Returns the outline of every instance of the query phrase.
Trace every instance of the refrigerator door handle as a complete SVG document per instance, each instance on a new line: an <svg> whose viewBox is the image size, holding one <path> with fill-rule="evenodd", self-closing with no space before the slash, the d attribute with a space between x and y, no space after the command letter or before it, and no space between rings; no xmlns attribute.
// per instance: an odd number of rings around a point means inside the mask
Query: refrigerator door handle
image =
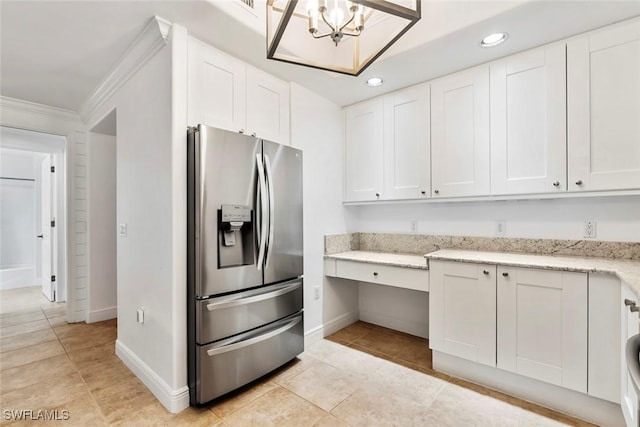
<svg viewBox="0 0 640 427"><path fill-rule="evenodd" d="M265 160L267 182L268 186L269 202L269 216L268 220L269 226L269 233L266 248L266 255L265 268L269 265L270 260L272 251L271 252L271 247L273 243L274 235L274 226L275 210L274 193L273 176L271 168L270 161L269 157L265 154L264 156Z"/></svg>
<svg viewBox="0 0 640 427"><path fill-rule="evenodd" d="M249 304L277 297L291 292L301 287L303 283L300 281L295 281L295 282L266 293L258 293L254 291L245 292L245 297L240 296L240 298L220 301L209 304L206 307L208 311L216 310Z"/></svg>
<svg viewBox="0 0 640 427"><path fill-rule="evenodd" d="M266 340L282 333L294 327L302 320L302 316L299 315L292 319L285 319L285 325L264 334L259 335L234 343L207 350L207 356L213 356L225 353L249 346ZM282 322L277 322L277 324L281 323Z"/></svg>
<svg viewBox="0 0 640 427"><path fill-rule="evenodd" d="M267 222L264 217L267 210L267 200L266 195L267 191L266 186L266 181L263 162L261 154L256 154L256 160L259 184L258 187L258 195L260 199L259 214L260 218L257 225L259 229L259 233L258 237L259 241L259 248L257 266L258 270L262 270L263 266L266 248L267 230Z"/></svg>

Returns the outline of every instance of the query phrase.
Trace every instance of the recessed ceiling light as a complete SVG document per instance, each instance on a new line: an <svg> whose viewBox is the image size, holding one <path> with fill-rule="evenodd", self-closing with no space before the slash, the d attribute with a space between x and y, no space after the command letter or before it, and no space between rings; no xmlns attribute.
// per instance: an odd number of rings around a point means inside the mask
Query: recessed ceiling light
<svg viewBox="0 0 640 427"><path fill-rule="evenodd" d="M502 43L507 39L508 35L507 33L493 33L483 38L479 45L482 47L493 47L498 45Z"/></svg>
<svg viewBox="0 0 640 427"><path fill-rule="evenodd" d="M375 87L379 86L383 84L383 80L382 78L374 77L373 78L369 78L366 82L367 85L371 87Z"/></svg>

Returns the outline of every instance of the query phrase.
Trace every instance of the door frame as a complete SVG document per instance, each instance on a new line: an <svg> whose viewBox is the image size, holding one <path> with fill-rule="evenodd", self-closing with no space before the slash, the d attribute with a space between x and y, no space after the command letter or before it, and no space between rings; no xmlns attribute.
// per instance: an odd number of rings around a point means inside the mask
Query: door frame
<svg viewBox="0 0 640 427"><path fill-rule="evenodd" d="M24 151L48 154L52 155L52 164L55 165L54 185L56 189L55 194L55 203L56 239L53 256L54 262L52 266L53 273L56 277L54 288L56 302L68 301L69 287L67 276L67 212L67 170L68 140L67 136L59 135L52 133L36 131L3 125L0 128L0 132L3 136L0 140L0 147ZM8 140L5 136L10 136L14 137Z"/></svg>

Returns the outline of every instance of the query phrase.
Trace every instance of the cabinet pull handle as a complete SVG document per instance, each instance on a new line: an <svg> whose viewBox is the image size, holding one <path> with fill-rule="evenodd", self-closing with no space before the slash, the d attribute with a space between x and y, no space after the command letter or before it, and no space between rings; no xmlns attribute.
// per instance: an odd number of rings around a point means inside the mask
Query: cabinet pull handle
<svg viewBox="0 0 640 427"><path fill-rule="evenodd" d="M632 300L628 299L625 299L624 302L625 306L635 306L636 304L636 302Z"/></svg>
<svg viewBox="0 0 640 427"><path fill-rule="evenodd" d="M375 193L376 197L379 198L380 196L380 194L379 193Z"/></svg>
<svg viewBox="0 0 640 427"><path fill-rule="evenodd" d="M578 180L574 183L578 186L582 186L583 185L583 181L582 180Z"/></svg>
<svg viewBox="0 0 640 427"><path fill-rule="evenodd" d="M483 270L483 274L488 275L489 275L489 271L487 270Z"/></svg>
<svg viewBox="0 0 640 427"><path fill-rule="evenodd" d="M378 272L373 272L374 277L375 276L378 276Z"/></svg>
<svg viewBox="0 0 640 427"><path fill-rule="evenodd" d="M509 273L507 272L503 272L502 275L504 277L508 277Z"/></svg>
<svg viewBox="0 0 640 427"><path fill-rule="evenodd" d="M239 132L240 134L244 134L245 130L244 129L240 129Z"/></svg>
<svg viewBox="0 0 640 427"><path fill-rule="evenodd" d="M636 306L637 305L633 305L629 307L629 308L631 312L638 312L640 311L640 307Z"/></svg>
<svg viewBox="0 0 640 427"><path fill-rule="evenodd" d="M560 186L560 182L559 181L555 181L551 184L555 187L559 187Z"/></svg>
<svg viewBox="0 0 640 427"><path fill-rule="evenodd" d="M256 133L254 131L251 135L252 137L256 137Z"/></svg>
<svg viewBox="0 0 640 427"><path fill-rule="evenodd" d="M426 194L426 191L422 190L424 191L421 191L421 194L424 195Z"/></svg>
<svg viewBox="0 0 640 427"><path fill-rule="evenodd" d="M435 194L439 194L439 190L437 189L435 189L434 192Z"/></svg>

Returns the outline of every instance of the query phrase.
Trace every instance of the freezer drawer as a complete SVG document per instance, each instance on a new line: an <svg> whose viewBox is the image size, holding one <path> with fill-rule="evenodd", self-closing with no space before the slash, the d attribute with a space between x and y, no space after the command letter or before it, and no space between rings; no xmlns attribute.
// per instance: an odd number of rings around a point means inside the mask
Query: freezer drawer
<svg viewBox="0 0 640 427"><path fill-rule="evenodd" d="M266 326L235 337L206 346L197 346L197 371L196 376L199 380L196 393L196 404L202 404L231 391L264 375L296 357L304 351L303 313L295 315Z"/></svg>
<svg viewBox="0 0 640 427"><path fill-rule="evenodd" d="M303 306L303 283L302 278L292 281L229 295L198 301L197 306L197 343L202 345L238 334L285 317L300 311Z"/></svg>

